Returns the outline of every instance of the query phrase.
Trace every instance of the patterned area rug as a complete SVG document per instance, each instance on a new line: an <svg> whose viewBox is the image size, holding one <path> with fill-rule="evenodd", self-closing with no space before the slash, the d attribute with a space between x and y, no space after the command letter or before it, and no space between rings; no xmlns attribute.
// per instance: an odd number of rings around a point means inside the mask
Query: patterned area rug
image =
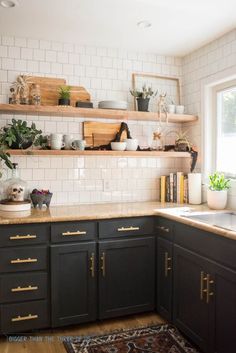
<svg viewBox="0 0 236 353"><path fill-rule="evenodd" d="M80 337L76 337L70 342L65 342L64 344L68 353L200 353L195 349L183 338L175 327L166 324L164 325L159 325L142 328L131 329L122 331L113 332L106 335L89 337L88 336Z"/></svg>

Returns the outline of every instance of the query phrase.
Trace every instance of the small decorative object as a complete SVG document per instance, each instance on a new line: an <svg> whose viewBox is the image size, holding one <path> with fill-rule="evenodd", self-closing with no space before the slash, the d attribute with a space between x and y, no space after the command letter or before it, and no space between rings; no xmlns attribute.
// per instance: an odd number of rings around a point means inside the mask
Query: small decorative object
<svg viewBox="0 0 236 353"><path fill-rule="evenodd" d="M184 109L185 109L184 105L176 105L176 114L184 114Z"/></svg>
<svg viewBox="0 0 236 353"><path fill-rule="evenodd" d="M126 142L111 142L111 149L115 151L124 151L126 148Z"/></svg>
<svg viewBox="0 0 236 353"><path fill-rule="evenodd" d="M63 140L65 144L64 148L66 149L64 150L70 150L72 148L71 145L72 142L74 138L73 135L67 134L68 135L63 135Z"/></svg>
<svg viewBox="0 0 236 353"><path fill-rule="evenodd" d="M138 140L136 139L128 138L123 141L126 143L126 150L129 151L136 151L138 147Z"/></svg>
<svg viewBox="0 0 236 353"><path fill-rule="evenodd" d="M20 101L19 96L16 92L15 88L13 87L11 87L10 90L11 97L9 97L9 104L20 104Z"/></svg>
<svg viewBox="0 0 236 353"><path fill-rule="evenodd" d="M208 176L210 181L207 192L207 203L209 208L214 209L220 210L225 208L227 203L227 192L230 186L230 179L226 179L223 173L216 172Z"/></svg>
<svg viewBox="0 0 236 353"><path fill-rule="evenodd" d="M6 148L19 149L26 149L30 147L34 142L36 137L42 133L42 131L36 129L36 126L33 122L30 127L27 126L27 122L25 121L12 119L12 124L9 124L1 129L0 132L0 144L6 147Z"/></svg>
<svg viewBox="0 0 236 353"><path fill-rule="evenodd" d="M100 101L98 104L98 108L101 109L106 109L123 110L127 110L128 106L128 103L125 101L117 101L108 100L104 101Z"/></svg>
<svg viewBox="0 0 236 353"><path fill-rule="evenodd" d="M192 204L201 204L201 173L188 173L188 185L189 199L189 203Z"/></svg>
<svg viewBox="0 0 236 353"><path fill-rule="evenodd" d="M70 105L71 88L70 86L69 86L61 86L59 89L59 98L58 103L59 105L68 106Z"/></svg>
<svg viewBox="0 0 236 353"><path fill-rule="evenodd" d="M174 114L176 111L176 106L173 100L171 100L171 105L170 103L167 107L169 115L170 114Z"/></svg>
<svg viewBox="0 0 236 353"><path fill-rule="evenodd" d="M168 112L166 100L167 93L162 93L159 95L158 104L157 102L158 114L159 120L161 121L162 114L164 114L164 116L167 123L168 121L168 119L167 110Z"/></svg>
<svg viewBox="0 0 236 353"><path fill-rule="evenodd" d="M93 103L91 102L77 101L76 103L76 107L87 108L93 108Z"/></svg>
<svg viewBox="0 0 236 353"><path fill-rule="evenodd" d="M151 146L152 151L153 150L163 150L162 137L162 133L159 128L157 131L153 133L153 138Z"/></svg>
<svg viewBox="0 0 236 353"><path fill-rule="evenodd" d="M12 88L15 90L15 94L17 98L19 97L20 104L29 104L29 84L31 84L30 79L30 77L25 75L19 75L16 80L12 85Z"/></svg>
<svg viewBox="0 0 236 353"><path fill-rule="evenodd" d="M41 104L41 100L40 87L38 84L32 84L31 87L30 96L31 96L30 100L30 104L35 105L39 105Z"/></svg>
<svg viewBox="0 0 236 353"><path fill-rule="evenodd" d="M55 133L50 135L50 145L52 150L61 150L65 145L65 143L63 141L63 134L59 134Z"/></svg>
<svg viewBox="0 0 236 353"><path fill-rule="evenodd" d="M42 190L34 189L30 195L31 200L33 204L34 208L39 207L39 209L42 209L42 207L44 204L49 208L51 200L53 193L50 193L49 190Z"/></svg>
<svg viewBox="0 0 236 353"><path fill-rule="evenodd" d="M77 150L84 150L86 145L86 141L84 140L75 140L73 141L72 141L71 145L72 149Z"/></svg>
<svg viewBox="0 0 236 353"><path fill-rule="evenodd" d="M143 111L147 112L148 110L149 103L150 99L150 97L154 98L157 94L158 91L154 92L151 87L147 87L146 84L142 86L142 91L135 90L130 90L131 95L136 98L138 106L138 111Z"/></svg>
<svg viewBox="0 0 236 353"><path fill-rule="evenodd" d="M175 144L175 151L183 152L190 151L191 149L191 144L187 136L187 132L189 131L183 131L179 130L181 131L175 132L177 139L176 137Z"/></svg>

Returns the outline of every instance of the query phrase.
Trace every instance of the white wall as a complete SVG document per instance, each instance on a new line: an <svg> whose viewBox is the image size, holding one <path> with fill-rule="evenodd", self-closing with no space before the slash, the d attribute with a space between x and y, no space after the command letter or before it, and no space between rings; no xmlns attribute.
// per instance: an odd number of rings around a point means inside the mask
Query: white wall
<svg viewBox="0 0 236 353"><path fill-rule="evenodd" d="M90 92L92 100L96 105L99 100L110 99L121 99L128 100L131 110L133 101L129 93L131 85L131 73L136 72L144 72L177 77L182 77L182 60L178 58L161 56L153 54L132 52L116 49L80 46L50 41L42 41L28 38L0 37L0 103L8 102L9 87L19 74L23 73L41 76L61 77L66 79L68 84L84 86ZM128 201L147 200L157 200L159 191L158 177L163 174L182 169L180 160L153 158L73 157L14 157L13 160L19 163L22 178L28 182L30 188L49 188L54 194L52 203L57 204ZM82 137L82 121L87 119L79 118L44 116L29 116L24 115L15 117L34 122L43 132L48 134L52 132L65 133L70 133L79 138ZM156 130L158 123L131 121L129 125L132 136L138 138L140 145L147 145L151 142L152 132ZM0 126L3 126L11 120L13 116L1 114ZM179 125L170 125L169 130L179 129ZM109 186L104 189L105 180L112 180ZM173 143L173 135L167 138L166 143Z"/></svg>
<svg viewBox="0 0 236 353"><path fill-rule="evenodd" d="M196 114L199 116L199 122L192 124L186 124L191 138L200 148L200 154L199 158L198 169L201 170L203 166L204 152L204 148L202 136L204 131L205 125L204 102L206 98L204 94L204 89L207 85L225 77L226 79L229 75L236 74L236 29L215 40L210 43L188 55L183 58L183 101L186 106L189 113ZM236 189L235 182L232 182L232 187L229 193L229 206L236 208ZM236 159L233 155L234 152L228 152L232 154L232 163L236 163Z"/></svg>

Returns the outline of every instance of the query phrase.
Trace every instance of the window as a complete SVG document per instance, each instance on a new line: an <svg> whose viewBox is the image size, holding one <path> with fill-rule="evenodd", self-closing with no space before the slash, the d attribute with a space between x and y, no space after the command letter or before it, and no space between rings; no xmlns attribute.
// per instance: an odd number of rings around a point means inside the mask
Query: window
<svg viewBox="0 0 236 353"><path fill-rule="evenodd" d="M213 97L214 107L213 112L215 119L215 126L213 130L213 166L215 170L222 172L229 176L236 176L236 81L231 81L215 87L213 91Z"/></svg>

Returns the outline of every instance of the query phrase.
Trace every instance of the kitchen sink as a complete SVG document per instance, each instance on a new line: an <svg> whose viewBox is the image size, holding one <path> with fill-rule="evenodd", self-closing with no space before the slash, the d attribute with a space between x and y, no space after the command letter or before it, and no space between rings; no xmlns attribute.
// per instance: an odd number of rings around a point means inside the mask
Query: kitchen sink
<svg viewBox="0 0 236 353"><path fill-rule="evenodd" d="M192 215L185 215L183 216L197 221L211 225L228 230L235 231L236 231L236 214L232 212L227 212L221 213L217 212L219 213L202 214Z"/></svg>

